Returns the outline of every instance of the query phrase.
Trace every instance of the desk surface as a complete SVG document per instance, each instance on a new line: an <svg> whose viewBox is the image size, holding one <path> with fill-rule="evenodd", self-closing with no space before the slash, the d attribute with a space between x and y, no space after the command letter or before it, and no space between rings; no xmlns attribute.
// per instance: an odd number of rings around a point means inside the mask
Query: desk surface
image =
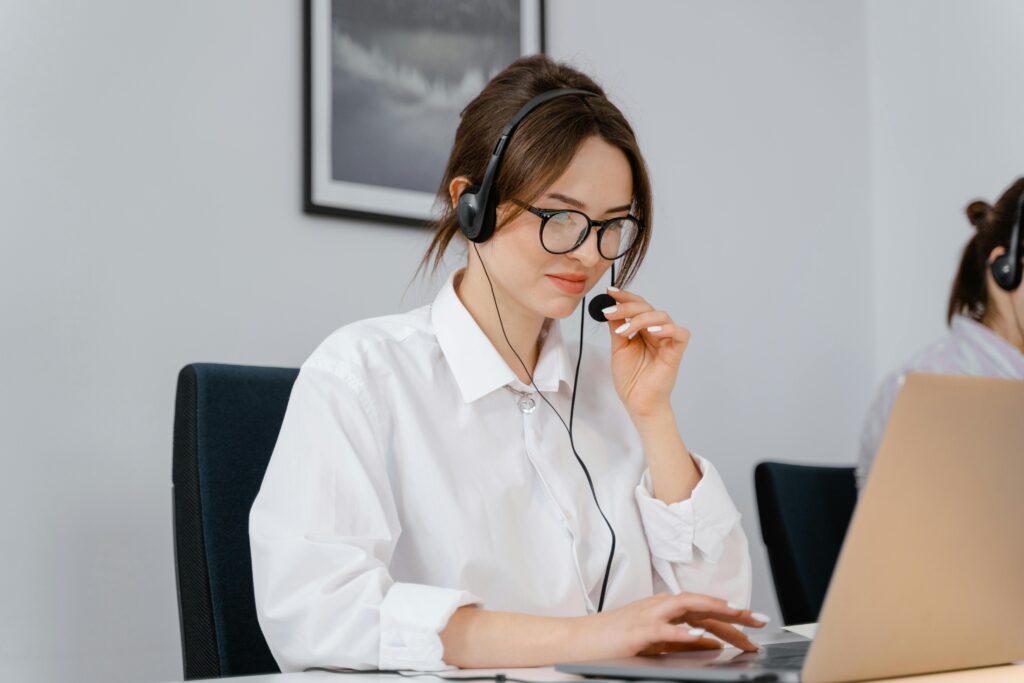
<svg viewBox="0 0 1024 683"><path fill-rule="evenodd" d="M419 681L426 683L438 683L440 679L427 676L412 678L405 678L384 674L341 674L319 671L264 675L232 679L241 683L356 683L379 683L387 679L404 683ZM884 680L914 683L1024 683L1024 665L1017 664L978 669L931 674ZM507 677L543 683L556 681L593 680L560 673L549 667L527 669L457 670L438 672L447 677L464 677L504 673Z"/></svg>
<svg viewBox="0 0 1024 683"><path fill-rule="evenodd" d="M308 671L295 673L263 675L231 679L240 683L358 683L444 683L442 679L426 674L402 677L390 674L364 673L338 673L326 671ZM1024 683L1024 661L1017 664L887 679L881 679L888 682L923 683ZM553 667L534 668L474 669L458 669L436 672L446 678L467 678L477 676L493 676L500 673L507 677L539 683L553 683L565 681L583 681L587 683L599 683L600 679L591 679L555 671ZM805 638L788 630L776 630L754 634L751 639L760 644L791 642Z"/></svg>

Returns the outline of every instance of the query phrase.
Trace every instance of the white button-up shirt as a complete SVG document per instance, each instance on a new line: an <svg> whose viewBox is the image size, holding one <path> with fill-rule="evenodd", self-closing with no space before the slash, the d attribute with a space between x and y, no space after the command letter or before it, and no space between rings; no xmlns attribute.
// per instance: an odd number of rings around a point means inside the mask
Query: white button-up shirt
<svg viewBox="0 0 1024 683"><path fill-rule="evenodd" d="M249 519L256 611L270 649L283 672L318 666L432 670L445 668L440 634L454 610L464 605L549 616L583 616L596 610L611 540L559 418L535 395L536 410L524 413L510 387L529 393L533 388L520 383L458 298L451 277L431 305L403 314L360 321L337 330L304 362L293 389L278 440ZM689 499L668 505L652 497L641 441L612 385L608 350L587 345L581 368L574 421L576 449L589 467L600 502L618 537L604 608L618 607L660 591L705 593L748 605L751 587L750 558L739 515L713 465L694 455L703 475ZM534 377L537 386L568 422L575 354L565 347L557 324L548 325Z"/></svg>
<svg viewBox="0 0 1024 683"><path fill-rule="evenodd" d="M966 316L957 315L952 318L949 334L917 353L899 368L884 379L868 412L861 437L860 453L856 473L858 487L863 488L888 422L903 375L910 372L919 372L1015 379L1024 379L1024 354L1009 342L984 325Z"/></svg>

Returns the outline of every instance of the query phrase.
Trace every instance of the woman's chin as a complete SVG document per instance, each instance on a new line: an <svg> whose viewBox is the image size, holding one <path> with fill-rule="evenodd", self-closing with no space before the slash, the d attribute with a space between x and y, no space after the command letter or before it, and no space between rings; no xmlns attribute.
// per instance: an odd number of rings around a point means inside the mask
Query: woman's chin
<svg viewBox="0 0 1024 683"><path fill-rule="evenodd" d="M579 309L580 302L580 298L561 297L550 302L545 308L545 317L557 319L563 319L570 316Z"/></svg>

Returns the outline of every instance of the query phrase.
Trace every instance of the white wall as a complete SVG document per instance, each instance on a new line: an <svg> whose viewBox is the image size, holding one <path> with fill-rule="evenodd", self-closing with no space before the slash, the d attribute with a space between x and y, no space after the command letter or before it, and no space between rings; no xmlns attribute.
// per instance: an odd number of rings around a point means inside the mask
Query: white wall
<svg viewBox="0 0 1024 683"><path fill-rule="evenodd" d="M4 370L0 395L0 446L5 468L0 484L0 677L10 680L149 681L181 679L179 636L172 557L170 477L173 400L177 370L193 360L296 366L329 331L350 320L419 303L419 292L400 300L426 241L418 231L308 217L301 212L301 6L295 1L142 2L123 0L84 3L7 1L0 5L0 319Z"/></svg>
<svg viewBox="0 0 1024 683"><path fill-rule="evenodd" d="M0 661L11 680L169 680L181 677L171 544L170 451L175 374L182 365L199 360L296 366L331 329L352 319L411 307L431 297L430 286L415 286L402 298L426 238L415 230L308 217L300 211L301 35L299 3L280 0L156 3L116 0L83 4L36 0L0 0L0 345L5 371L0 388L0 447L6 470L0 482L0 584L5 587L0 625ZM906 194L879 201L890 143L870 143L876 127L895 140L903 134L884 119L897 114L904 127L933 108L906 103L892 112L867 103L869 65L890 101L907 101L881 65L919 75L914 57L964 38L961 17L931 28L931 40L899 52L893 44L913 11L865 6L807 0L619 3L549 0L549 53L573 61L602 80L634 123L650 161L656 194L656 243L636 287L693 329L694 336L675 398L689 446L717 461L741 509L756 563L755 606L775 614L753 503L751 466L766 457L848 463L876 374L875 339L883 350L891 336L875 330L875 309L899 312L876 292L886 283L881 234L870 232ZM910 182L928 131L918 131L919 142L891 161ZM1008 166L968 187L989 197L1012 174ZM950 183L951 225L956 226L965 186ZM954 164L962 172L972 158L962 153Z"/></svg>
<svg viewBox="0 0 1024 683"><path fill-rule="evenodd" d="M1010 183L1024 173L1024 89L1021 84L1024 55L1021 38L1024 27L1024 3L1008 0L951 1L911 0L892 2L869 0L867 10L872 158L871 162L876 376L887 371L934 338L943 335L949 291L963 247L974 231L962 211L971 200L981 197L993 203Z"/></svg>

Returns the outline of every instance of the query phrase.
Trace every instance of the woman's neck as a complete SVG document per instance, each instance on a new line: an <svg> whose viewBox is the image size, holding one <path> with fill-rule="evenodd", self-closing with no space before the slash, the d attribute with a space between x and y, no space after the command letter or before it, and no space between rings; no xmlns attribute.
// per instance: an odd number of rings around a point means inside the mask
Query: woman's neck
<svg viewBox="0 0 1024 683"><path fill-rule="evenodd" d="M982 321L984 325L1024 354L1024 332L1021 325L1022 321L1010 302L1009 306L1000 306L995 315L986 315Z"/></svg>
<svg viewBox="0 0 1024 683"><path fill-rule="evenodd" d="M490 285L480 265L472 263L461 274L456 276L455 287L456 294L506 363L524 384L530 384L530 376L534 373L540 350L539 338L546 319L521 307L496 285L492 296ZM500 320L495 304L500 310ZM517 353L522 362L516 359ZM515 354L509 347L510 342Z"/></svg>

